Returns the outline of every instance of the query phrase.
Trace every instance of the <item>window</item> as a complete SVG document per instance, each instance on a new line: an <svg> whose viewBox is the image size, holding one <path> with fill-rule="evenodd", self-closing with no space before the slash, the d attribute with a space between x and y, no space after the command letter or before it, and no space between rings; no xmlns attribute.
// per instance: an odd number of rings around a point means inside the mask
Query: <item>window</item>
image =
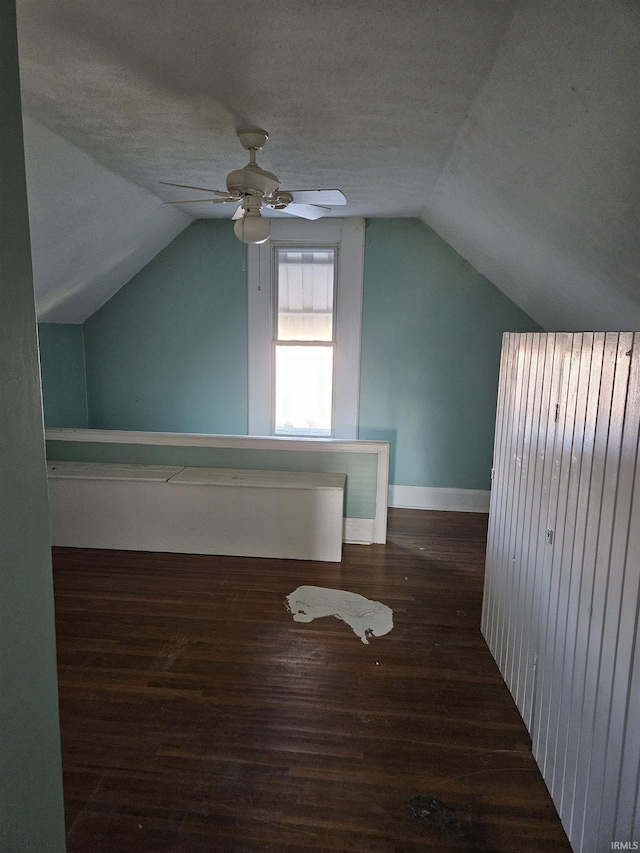
<svg viewBox="0 0 640 853"><path fill-rule="evenodd" d="M276 435L357 438L357 429L364 225L361 219L334 219L312 221L272 219L271 239L264 244L248 246L249 376L249 433L253 435Z"/></svg>
<svg viewBox="0 0 640 853"><path fill-rule="evenodd" d="M274 253L275 287L275 335L273 349L274 373L273 403L274 413L274 434L331 436L333 432L333 399L335 353L334 320L334 304L336 261L337 248L285 247L275 246Z"/></svg>

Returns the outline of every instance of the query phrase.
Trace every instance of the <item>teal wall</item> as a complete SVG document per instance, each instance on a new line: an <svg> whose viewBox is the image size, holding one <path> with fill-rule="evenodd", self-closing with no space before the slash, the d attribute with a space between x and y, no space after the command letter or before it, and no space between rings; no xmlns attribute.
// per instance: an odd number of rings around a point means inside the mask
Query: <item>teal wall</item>
<svg viewBox="0 0 640 853"><path fill-rule="evenodd" d="M14 2L1 2L0 7L0 263L0 501L0 850L6 853L63 853L65 847L57 691L53 596L42 410L23 150L15 9Z"/></svg>
<svg viewBox="0 0 640 853"><path fill-rule="evenodd" d="M42 385L45 425L51 427L86 428L88 424L83 326L70 324L53 324L41 323L38 327L41 367Z"/></svg>
<svg viewBox="0 0 640 853"><path fill-rule="evenodd" d="M366 225L359 438L389 440L392 447L391 484L472 489L489 489L501 337L504 331L538 331L537 325L422 222L416 219L373 219ZM89 427L109 429L247 434L247 317L245 248L234 236L228 220L200 220L189 227L84 324ZM47 423L53 409L46 395Z"/></svg>
<svg viewBox="0 0 640 853"><path fill-rule="evenodd" d="M391 441L391 484L489 490L501 341L503 331L539 331L540 327L418 219L370 220L366 229L359 438Z"/></svg>
<svg viewBox="0 0 640 853"><path fill-rule="evenodd" d="M247 294L244 245L236 239L228 221L199 220L186 229L84 324L89 420L90 428L247 434Z"/></svg>

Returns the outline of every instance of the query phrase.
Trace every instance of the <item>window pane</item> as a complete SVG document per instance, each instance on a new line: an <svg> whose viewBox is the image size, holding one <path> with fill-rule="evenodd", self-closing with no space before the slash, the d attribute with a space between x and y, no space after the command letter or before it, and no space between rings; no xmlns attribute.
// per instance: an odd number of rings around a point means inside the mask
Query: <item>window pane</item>
<svg viewBox="0 0 640 853"><path fill-rule="evenodd" d="M332 423L333 346L280 346L276 345L275 356L275 434L299 434L327 436L331 435Z"/></svg>
<svg viewBox="0 0 640 853"><path fill-rule="evenodd" d="M280 248L278 252L277 291L277 339L284 340L325 341L333 340L333 316L335 249L304 250Z"/></svg>

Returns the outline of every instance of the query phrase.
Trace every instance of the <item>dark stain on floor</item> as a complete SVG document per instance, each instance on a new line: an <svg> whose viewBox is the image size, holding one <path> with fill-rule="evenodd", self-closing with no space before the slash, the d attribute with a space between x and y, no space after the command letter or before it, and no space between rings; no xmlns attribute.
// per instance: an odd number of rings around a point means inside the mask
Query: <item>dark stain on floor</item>
<svg viewBox="0 0 640 853"><path fill-rule="evenodd" d="M432 796L419 794L413 797L405 803L405 817L411 822L423 825L440 832L447 838L460 853L498 853L487 842L484 830L477 822L468 819L459 817L454 810L443 802Z"/></svg>

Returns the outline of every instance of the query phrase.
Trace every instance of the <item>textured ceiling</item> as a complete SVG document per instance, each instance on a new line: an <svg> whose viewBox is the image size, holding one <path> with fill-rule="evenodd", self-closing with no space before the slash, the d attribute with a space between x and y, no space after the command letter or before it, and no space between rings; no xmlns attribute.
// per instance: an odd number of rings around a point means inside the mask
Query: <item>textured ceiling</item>
<svg viewBox="0 0 640 853"><path fill-rule="evenodd" d="M281 178L283 188L340 187L350 202L333 215L419 216L545 328L640 328L640 265L638 165L640 6L632 0L517 2L510 0L271 0L17 0L28 180L37 303L41 319L82 322L194 217L232 215L227 205L162 206L181 192L158 184L162 180L223 188L226 173L247 161L234 133L239 126L262 126L272 135L258 162Z"/></svg>

